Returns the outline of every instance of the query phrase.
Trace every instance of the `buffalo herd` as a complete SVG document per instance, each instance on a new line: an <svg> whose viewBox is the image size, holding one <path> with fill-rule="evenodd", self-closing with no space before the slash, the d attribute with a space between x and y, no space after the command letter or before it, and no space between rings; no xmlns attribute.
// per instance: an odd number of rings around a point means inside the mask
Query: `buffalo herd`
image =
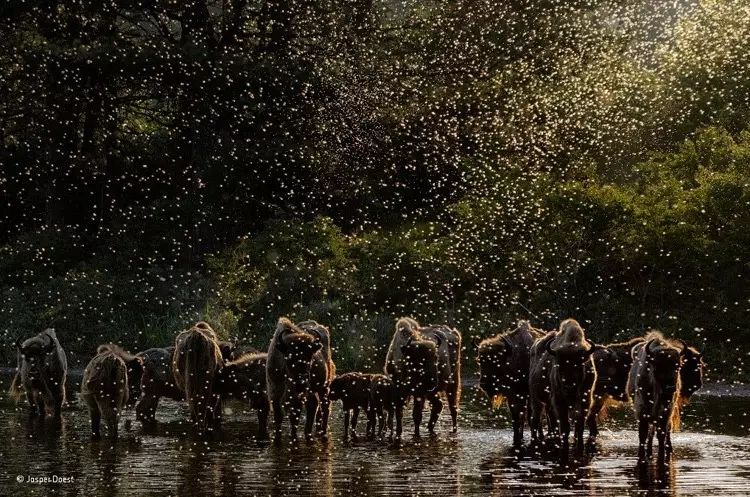
<svg viewBox="0 0 750 497"><path fill-rule="evenodd" d="M445 402L450 413L452 433L457 431L457 414L460 401L462 336L457 330L445 325L422 326L412 318L399 318L385 359L384 374L352 372L337 375L332 355L330 329L312 320L295 323L284 317L279 319L266 353L220 341L211 326L202 321L178 334L172 347L149 349L133 355L114 344L101 345L84 370L80 394L90 413L92 436L99 437L102 418L111 437L116 437L119 416L127 407L135 405L136 419L145 424L154 423L159 400L163 397L186 402L192 424L199 433L214 430L221 422L223 401L231 398L247 402L258 413L258 439L268 439L268 414L273 411L274 438L280 441L285 414L293 440L304 412L304 437L327 437L331 402L341 401L344 413L344 439L357 439L357 422L360 411L367 416L366 437L382 439L388 427L389 436L401 437L403 410L411 400L414 434L419 436L425 402L431 407L426 429L432 435ZM529 425L532 443L551 440L567 454L571 430L576 451L583 451L585 428L593 440L610 404L632 401L639 432L639 462L646 462L651 456L654 434L658 442L658 458L662 461L672 453L671 430L679 428L681 409L702 385L703 352L655 331L626 342L603 345L595 344L575 319L565 319L556 330L545 332L522 320L514 330L475 342L480 388L497 408L505 400L512 420L514 446L522 445L525 423ZM47 329L38 335L16 342L18 366L10 391L17 400L25 392L31 415L61 416L67 372L66 355L53 329Z"/></svg>

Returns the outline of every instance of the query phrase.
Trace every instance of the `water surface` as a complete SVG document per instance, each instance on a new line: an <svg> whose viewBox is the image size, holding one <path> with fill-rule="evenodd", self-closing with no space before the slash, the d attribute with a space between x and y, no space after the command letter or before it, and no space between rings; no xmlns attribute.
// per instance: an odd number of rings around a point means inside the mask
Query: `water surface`
<svg viewBox="0 0 750 497"><path fill-rule="evenodd" d="M407 435L400 445L372 442L344 443L341 439L341 415L337 405L332 420L332 437L326 441L273 444L255 442L255 415L232 403L221 433L209 438L194 437L184 420L186 410L178 403L164 402L157 414L161 422L155 429L144 430L129 411L125 417L133 422L116 443L90 440L87 415L81 405L68 407L61 423L28 418L24 409L0 397L0 496L123 496L382 495L717 495L747 495L750 488L750 437L746 437L750 398L705 396L695 399L686 412L683 431L674 435L675 454L672 463L664 470L654 467L636 470L637 436L629 411L619 409L605 425L595 447L582 460L561 464L553 450L513 452L504 408L493 414L469 392L465 392L458 435L447 434L448 415L443 416L440 435L415 440ZM16 483L18 475L73 477L73 482L52 484Z"/></svg>

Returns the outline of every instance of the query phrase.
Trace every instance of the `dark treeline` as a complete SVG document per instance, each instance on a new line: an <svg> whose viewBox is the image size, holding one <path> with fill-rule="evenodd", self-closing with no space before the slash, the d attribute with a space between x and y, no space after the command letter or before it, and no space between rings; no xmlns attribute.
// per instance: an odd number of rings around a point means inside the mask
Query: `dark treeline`
<svg viewBox="0 0 750 497"><path fill-rule="evenodd" d="M499 331L521 316L550 329L563 317L575 316L598 342L634 336L653 326L708 346L706 359L719 378L747 378L742 359L748 342L750 214L750 67L750 7L746 1L688 2L655 8L650 2L439 1L194 0L183 2L110 0L4 2L0 10L0 165L0 298L5 362L12 362L14 340L53 326L75 362L86 362L99 342L112 339L135 351L163 343L201 316L222 334L264 347L279 314L329 323L342 368L376 369L397 315L415 315L423 322L451 322L468 337Z"/></svg>

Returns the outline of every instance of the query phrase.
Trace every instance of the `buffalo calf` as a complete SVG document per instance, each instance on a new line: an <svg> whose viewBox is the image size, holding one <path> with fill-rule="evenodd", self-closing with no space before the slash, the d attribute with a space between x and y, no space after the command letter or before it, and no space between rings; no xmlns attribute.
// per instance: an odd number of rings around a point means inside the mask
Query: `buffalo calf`
<svg viewBox="0 0 750 497"><path fill-rule="evenodd" d="M357 438L356 427L360 409L365 411L368 421L366 433L369 437L374 431L374 426L369 415L370 403L370 389L373 375L355 372L340 375L335 377L330 384L329 399L332 401L341 400L344 412L344 439L348 440L349 436L350 414L351 412L351 436L355 441Z"/></svg>

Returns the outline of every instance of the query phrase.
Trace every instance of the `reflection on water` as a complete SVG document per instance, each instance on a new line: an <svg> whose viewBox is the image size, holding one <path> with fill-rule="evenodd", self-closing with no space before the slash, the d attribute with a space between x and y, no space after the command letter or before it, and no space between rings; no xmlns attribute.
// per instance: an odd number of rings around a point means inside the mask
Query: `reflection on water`
<svg viewBox="0 0 750 497"><path fill-rule="evenodd" d="M27 418L25 411L0 398L0 496L136 496L154 496L349 495L631 495L747 495L750 478L750 442L745 425L750 398L703 398L695 401L685 419L685 432L674 434L675 458L667 468L652 466L636 469L637 435L626 411L616 413L604 427L597 443L581 458L562 465L554 449L514 451L504 412L492 414L470 399L464 407L459 434L414 440L407 437L400 445L372 442L344 443L341 438L341 421L338 409L332 421L332 436L328 441L300 442L296 445L257 443L253 437L256 431L254 414L242 412L232 414L220 433L209 439L192 436L183 421L185 413L178 404L165 402L159 414L162 423L146 430L134 421L115 444L106 439L93 442L88 437L88 420L81 405L69 408L60 422ZM17 475L73 477L73 483L36 485L15 482Z"/></svg>

